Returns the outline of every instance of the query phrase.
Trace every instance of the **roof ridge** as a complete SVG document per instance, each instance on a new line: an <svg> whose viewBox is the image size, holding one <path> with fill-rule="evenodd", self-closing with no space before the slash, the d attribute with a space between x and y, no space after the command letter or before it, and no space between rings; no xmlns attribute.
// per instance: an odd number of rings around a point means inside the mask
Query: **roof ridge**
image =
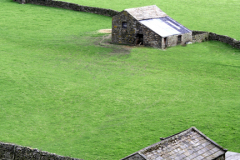
<svg viewBox="0 0 240 160"><path fill-rule="evenodd" d="M138 7L123 9L125 10L134 9L147 7L153 7L151 6L158 7L155 5L151 5L147 6Z"/></svg>
<svg viewBox="0 0 240 160"><path fill-rule="evenodd" d="M123 10L129 13L131 15L137 20L149 19L156 18L165 17L169 16L158 7L155 5L149 5L151 6L146 6L134 8L130 8Z"/></svg>
<svg viewBox="0 0 240 160"><path fill-rule="evenodd" d="M209 138L195 127L193 126L194 127L190 127L190 128L173 135L165 138L161 138L160 137L161 141L151 145L147 147L140 150L140 151L138 152L143 154L147 152L150 152L157 149L162 146L162 148L169 142L174 142L172 143L176 142L176 140L180 137L181 137L189 132L194 131L201 135L204 138L209 141L217 147L225 152L227 152L227 149L224 148Z"/></svg>

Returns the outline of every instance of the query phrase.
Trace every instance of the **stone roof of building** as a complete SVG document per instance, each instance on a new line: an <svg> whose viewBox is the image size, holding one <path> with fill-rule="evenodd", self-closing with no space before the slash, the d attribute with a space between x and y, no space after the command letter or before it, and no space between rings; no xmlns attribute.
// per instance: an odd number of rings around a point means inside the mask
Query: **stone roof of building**
<svg viewBox="0 0 240 160"><path fill-rule="evenodd" d="M125 9L124 11L126 11L130 14L136 19L139 20L150 19L163 17L167 17L168 15L165 13L159 8L155 5L151 5L153 6L148 6L136 8Z"/></svg>
<svg viewBox="0 0 240 160"><path fill-rule="evenodd" d="M213 141L206 136L194 127L192 127L187 130L181 132L169 137L165 138L161 138L161 141L143 149L129 156L135 155L134 154L145 158L142 159L149 160L173 160L171 159L180 160L185 160L190 159L203 160L201 159L208 160L213 159L218 157L224 154L227 150L223 148ZM127 159L127 156L126 158L123 159Z"/></svg>

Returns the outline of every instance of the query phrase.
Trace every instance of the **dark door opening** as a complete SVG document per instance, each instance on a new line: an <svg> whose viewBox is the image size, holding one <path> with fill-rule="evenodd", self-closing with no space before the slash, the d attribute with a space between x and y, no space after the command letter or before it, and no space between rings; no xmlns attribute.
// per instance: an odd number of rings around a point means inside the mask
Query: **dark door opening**
<svg viewBox="0 0 240 160"><path fill-rule="evenodd" d="M167 38L164 38L164 48L167 48Z"/></svg>
<svg viewBox="0 0 240 160"><path fill-rule="evenodd" d="M136 37L136 41L135 45L143 45L143 34L137 34Z"/></svg>
<svg viewBox="0 0 240 160"><path fill-rule="evenodd" d="M182 40L180 39L182 39L182 35L179 35L178 38L178 42L176 43L180 44Z"/></svg>

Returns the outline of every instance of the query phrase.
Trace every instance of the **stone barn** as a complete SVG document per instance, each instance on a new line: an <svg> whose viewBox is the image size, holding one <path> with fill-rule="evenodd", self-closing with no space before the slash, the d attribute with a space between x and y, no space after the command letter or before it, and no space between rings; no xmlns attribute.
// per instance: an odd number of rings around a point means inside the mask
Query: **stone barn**
<svg viewBox="0 0 240 160"><path fill-rule="evenodd" d="M132 154L122 159L123 160L225 160L225 154L227 150L223 148L198 130L194 127L191 127L191 128L166 138L161 138L160 137L161 141L143 149Z"/></svg>
<svg viewBox="0 0 240 160"><path fill-rule="evenodd" d="M161 10L155 5L151 5L153 6L148 6L137 8L126 9L116 15L112 19L112 43L118 44L137 45L142 45L155 47L163 49L167 47L174 46L181 44L185 44L188 42L192 42L192 31L188 29L176 21L171 18L165 13Z"/></svg>

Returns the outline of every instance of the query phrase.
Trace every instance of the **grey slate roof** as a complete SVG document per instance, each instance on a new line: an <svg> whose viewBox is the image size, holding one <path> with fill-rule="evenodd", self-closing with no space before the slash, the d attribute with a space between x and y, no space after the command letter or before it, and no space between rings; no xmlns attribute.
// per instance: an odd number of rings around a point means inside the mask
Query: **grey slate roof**
<svg viewBox="0 0 240 160"><path fill-rule="evenodd" d="M156 18L165 17L168 15L165 13L159 8L155 5L151 5L153 6L148 6L136 8L125 9L124 11L126 11L130 14L137 20L151 19Z"/></svg>
<svg viewBox="0 0 240 160"><path fill-rule="evenodd" d="M216 158L224 154L227 150L223 148L213 141L206 136L194 127L192 127L187 130L181 132L172 136L165 138L161 141L143 149L121 160L129 159L128 158L135 155L139 156L144 157L143 160L181 160L185 159L186 160L190 159L190 160L194 159L199 160L205 159L203 160L208 160Z"/></svg>

